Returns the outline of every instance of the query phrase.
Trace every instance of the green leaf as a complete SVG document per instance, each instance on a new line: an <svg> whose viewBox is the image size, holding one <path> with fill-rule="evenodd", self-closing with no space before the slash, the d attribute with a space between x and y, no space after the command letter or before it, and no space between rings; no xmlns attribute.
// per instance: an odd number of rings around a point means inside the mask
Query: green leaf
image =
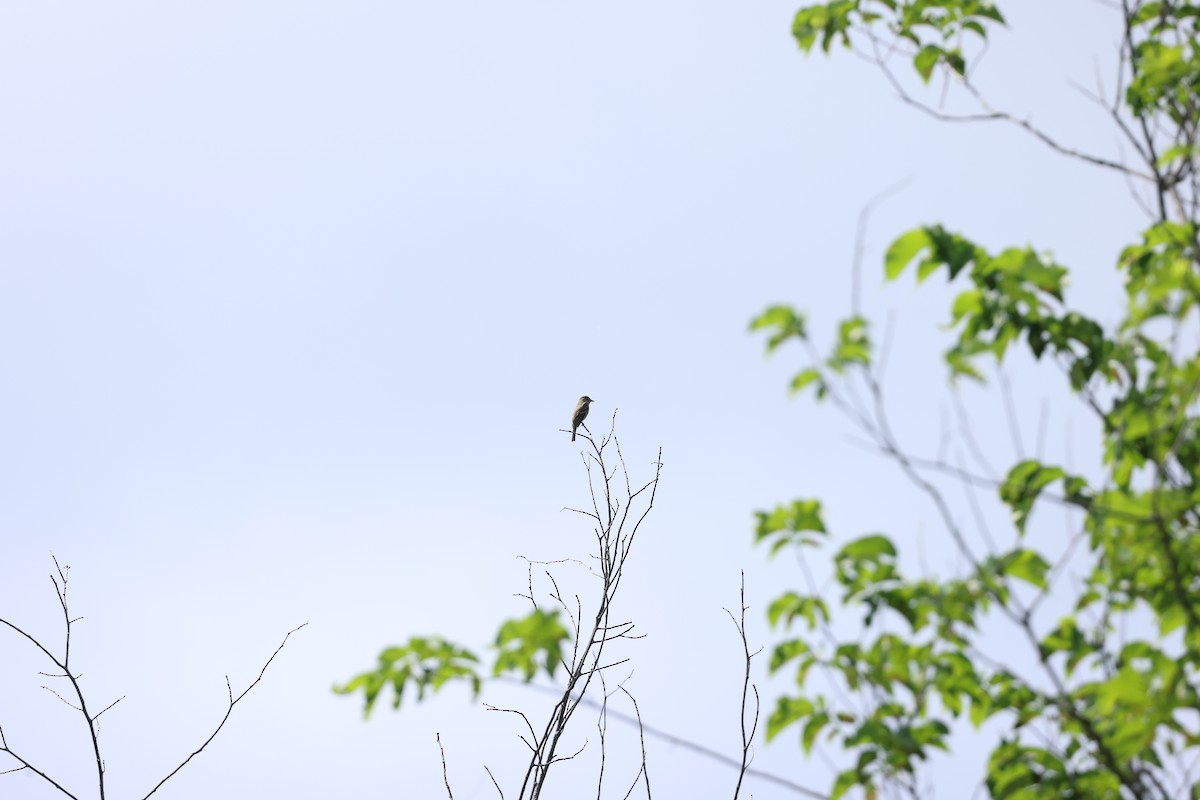
<svg viewBox="0 0 1200 800"><path fill-rule="evenodd" d="M857 771L853 769L848 769L839 773L830 794L830 800L838 800L845 795L848 790L860 784Z"/></svg>
<svg viewBox="0 0 1200 800"><path fill-rule="evenodd" d="M770 673L774 673L795 659L802 658L811 654L811 648L803 641L799 639L783 641L773 649L768 667Z"/></svg>
<svg viewBox="0 0 1200 800"><path fill-rule="evenodd" d="M1047 658L1059 652L1067 653L1066 674L1069 677L1077 664L1088 655L1096 652L1078 626L1075 616L1066 616L1061 619L1057 627L1048 633L1041 641L1040 648L1042 655Z"/></svg>
<svg viewBox="0 0 1200 800"><path fill-rule="evenodd" d="M807 338L806 317L789 306L781 305L774 305L769 307L759 316L750 322L750 331L765 329L773 331L768 339L767 352L771 353L783 343L792 338L803 340Z"/></svg>
<svg viewBox="0 0 1200 800"><path fill-rule="evenodd" d="M1164 637L1183 626L1188 620L1187 614L1184 608L1180 605L1172 605L1164 610L1161 614L1159 620L1159 635Z"/></svg>
<svg viewBox="0 0 1200 800"><path fill-rule="evenodd" d="M811 534L824 534L826 530L822 517L821 503L816 500L795 500L792 504L779 506L770 512L756 512L755 541L771 540L770 555L774 555L783 548L792 545L814 545L818 541Z"/></svg>
<svg viewBox="0 0 1200 800"><path fill-rule="evenodd" d="M1010 553L1004 568L1005 574L1024 581L1040 588L1046 588L1046 577L1050 569L1049 565L1041 555L1031 550L1021 549Z"/></svg>
<svg viewBox="0 0 1200 800"><path fill-rule="evenodd" d="M850 16L857 8L857 0L833 0L833 2L799 9L793 21L792 33L802 51L808 53L820 37L822 50L828 52L831 44L835 37L840 37L843 42L848 42L847 33L852 23Z"/></svg>
<svg viewBox="0 0 1200 800"><path fill-rule="evenodd" d="M874 559L882 555L895 556L896 550L891 540L884 536L876 534L867 536L851 542L840 551L840 557L847 557L855 559Z"/></svg>
<svg viewBox="0 0 1200 800"><path fill-rule="evenodd" d="M777 699L775 708L767 720L767 740L770 741L782 731L791 725L800 722L814 712L814 706L812 702L802 697L792 697L784 696Z"/></svg>
<svg viewBox="0 0 1200 800"><path fill-rule="evenodd" d="M810 630L816 628L819 623L818 618L823 622L827 622L830 618L828 606L822 598L815 596L803 596L793 592L789 592L774 600L768 608L768 619L772 627L777 627L781 621L786 629L797 616L801 617L807 621Z"/></svg>
<svg viewBox="0 0 1200 800"><path fill-rule="evenodd" d="M966 63L961 52L958 48L944 52L944 59L953 71L960 76L964 76L966 69Z"/></svg>
<svg viewBox="0 0 1200 800"><path fill-rule="evenodd" d="M807 721L804 726L802 734L802 745L806 755L810 754L816 738L824 727L829 724L830 718L828 712L819 712L812 715Z"/></svg>
<svg viewBox="0 0 1200 800"><path fill-rule="evenodd" d="M1048 467L1035 460L1027 460L1019 463L1012 468L1000 488L1000 499L1011 508L1014 523L1020 533L1024 533L1028 517L1038 496L1046 486L1055 481L1066 477L1066 473L1059 467Z"/></svg>
<svg viewBox="0 0 1200 800"><path fill-rule="evenodd" d="M969 378L981 383L985 381L984 374L975 365L973 359L974 353L965 352L962 348L956 347L945 352L945 358L950 370L951 380L961 377Z"/></svg>
<svg viewBox="0 0 1200 800"><path fill-rule="evenodd" d="M888 249L885 256L885 275L888 280L894 280L901 274L906 267L919 253L932 245L932 241L926 229L919 228L907 232L895 240Z"/></svg>
<svg viewBox="0 0 1200 800"><path fill-rule="evenodd" d="M814 382L818 383L818 389L823 382L821 372L815 368L808 368L797 374L793 379L790 388L793 394L798 393Z"/></svg>
<svg viewBox="0 0 1200 800"><path fill-rule="evenodd" d="M870 341L868 335L868 322L860 316L854 316L843 321L839 326L838 341L833 354L828 361L829 366L836 371L840 371L853 364L866 365L870 363Z"/></svg>
<svg viewBox="0 0 1200 800"><path fill-rule="evenodd" d="M914 56L914 65L924 82L928 84L934 68L941 58L945 55L945 51L939 46L932 44L927 44Z"/></svg>
<svg viewBox="0 0 1200 800"><path fill-rule="evenodd" d="M965 316L975 316L983 310L984 292L979 289L970 289L962 292L955 298L951 311L953 323L957 323Z"/></svg>

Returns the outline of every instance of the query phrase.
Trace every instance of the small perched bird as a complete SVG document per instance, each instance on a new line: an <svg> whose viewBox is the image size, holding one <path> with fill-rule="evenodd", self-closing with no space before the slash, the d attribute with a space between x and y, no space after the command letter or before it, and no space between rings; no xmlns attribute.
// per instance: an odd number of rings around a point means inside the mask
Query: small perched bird
<svg viewBox="0 0 1200 800"><path fill-rule="evenodd" d="M575 441L577 428L581 425L587 416L589 411L589 407L593 400L589 397L585 395L580 398L574 410L572 418L572 441Z"/></svg>

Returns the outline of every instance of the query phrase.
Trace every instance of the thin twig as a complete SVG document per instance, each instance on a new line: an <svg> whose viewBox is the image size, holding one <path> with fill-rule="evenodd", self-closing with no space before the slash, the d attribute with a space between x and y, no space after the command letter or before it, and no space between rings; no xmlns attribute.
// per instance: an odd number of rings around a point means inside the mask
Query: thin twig
<svg viewBox="0 0 1200 800"><path fill-rule="evenodd" d="M965 78L960 81L984 111L982 113L966 114L949 114L919 101L908 92L888 66L879 49L879 41L873 34L867 32L875 54L866 56L876 64L903 102L936 119L948 122L984 122L1003 121L1019 127L1057 152L1092 164L1117 171L1146 180L1154 181L1154 177L1113 160L1093 155L1062 144L1028 121L1006 112L991 109L980 92Z"/></svg>
<svg viewBox="0 0 1200 800"><path fill-rule="evenodd" d="M306 622L287 632L281 643L263 665L257 677L235 698L232 692L231 685L226 675L226 683L229 702L224 716L210 735L202 744L167 775L156 784L141 800L145 800L151 796L211 743L227 722L234 708L262 679L267 669L288 642L290 636L306 626Z"/></svg>
<svg viewBox="0 0 1200 800"><path fill-rule="evenodd" d="M645 723L610 706L607 712L609 717L634 726L640 725L645 734L672 745L733 768L740 769L742 762L720 751L705 746L693 741ZM747 775L787 789L799 795L817 800L827 800L828 796L822 793L775 774L751 766L746 769ZM534 682L527 683L507 676L500 676L498 680L556 696L561 694L561 687L548 686ZM600 703L589 698L583 698L579 704L598 710Z"/></svg>
<svg viewBox="0 0 1200 800"><path fill-rule="evenodd" d="M633 705L638 729L641 754L641 762L639 773L645 785L647 800L652 800L645 743L645 731L640 714L640 710L636 698L623 685L619 685L619 689L624 692ZM632 785L629 793L632 793ZM634 784L636 787L636 777Z"/></svg>
<svg viewBox="0 0 1200 800"><path fill-rule="evenodd" d="M856 231L854 249L852 260L852 279L851 306L852 314L857 317L861 315L861 276L867 226L871 215L876 207L909 185L913 181L913 176L906 176L883 190L870 199L860 210Z"/></svg>
<svg viewBox="0 0 1200 800"><path fill-rule="evenodd" d="M750 754L760 716L760 699L757 686L750 683L751 661L753 657L749 650L745 624L745 613L748 608L745 601L745 574L741 571L740 608L739 616L735 618L733 614L726 609L739 635L743 647L744 663L744 675L739 718L741 732L742 750L740 767L734 793L733 800L737 800L745 777L752 758ZM750 730L746 730L746 720L748 695L750 688L754 692L754 711L753 720Z"/></svg>
<svg viewBox="0 0 1200 800"><path fill-rule="evenodd" d="M436 737L439 749L443 774L444 783L446 788L449 800L453 800L453 794L449 783L444 748L440 736L440 732L436 732Z"/></svg>

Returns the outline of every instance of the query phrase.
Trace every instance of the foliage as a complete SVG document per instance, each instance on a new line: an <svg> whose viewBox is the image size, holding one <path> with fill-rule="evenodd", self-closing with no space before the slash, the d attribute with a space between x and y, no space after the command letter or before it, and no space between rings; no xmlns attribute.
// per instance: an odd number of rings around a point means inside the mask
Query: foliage
<svg viewBox="0 0 1200 800"><path fill-rule="evenodd" d="M424 637L414 636L406 644L387 647L379 654L377 666L355 676L345 683L334 687L334 692L340 694L363 693L364 716L369 717L382 692L392 687L392 709L400 709L407 687L412 686L418 702L426 699L427 692L437 692L451 682L466 682L471 688L473 696L479 696L485 675L479 668L480 657L468 649L437 636ZM527 616L507 620L501 624L494 646L496 651L491 674L494 678L516 672L528 683L542 670L551 678L562 661L562 644L571 637L559 619L559 612L534 608Z"/></svg>
<svg viewBox="0 0 1200 800"><path fill-rule="evenodd" d="M388 647L379 654L377 668L359 673L343 685L333 687L336 694L352 694L362 690L364 697L364 716L369 717L381 693L388 687L392 687L392 708L400 709L407 686L413 685L418 702L425 699L427 690L436 692L452 681L464 681L470 684L474 694L478 695L482 679L477 670L478 657L473 652L438 637L411 637L407 644Z"/></svg>
<svg viewBox="0 0 1200 800"><path fill-rule="evenodd" d="M1200 108L1200 49L1197 45L1197 3L1125 1L1119 13L1124 80L1111 114L1142 163L1128 166L1073 151L1023 122L1017 123L1059 152L1122 171L1148 189L1151 224L1117 259L1126 289L1124 319L1107 328L1066 303L1067 269L1031 247L1010 247L995 253L939 225L922 225L894 239L882 266L889 281L913 272L919 283L940 273L960 289L948 313L954 340L945 354L949 378L984 381L989 363L1001 364L1017 351L1057 365L1070 392L1102 422L1104 479L1090 482L1053 464L1023 459L996 482L939 461L912 457L899 447L887 422L867 320L855 315L839 325L829 356L821 357L798 310L774 305L750 325L769 335L768 352L798 341L812 358L791 381L794 392L810 388L850 417L933 503L969 569L952 579L906 575L894 539L878 532L852 540L835 550L832 569L844 609L861 619L862 638L844 642L834 634L828 604L813 591L786 591L769 607L769 621L786 636L771 653L770 669L793 673L800 692L778 698L767 725L768 739L795 730L806 753L821 741L835 742L850 759L830 790L835 800L857 786L872 797L887 786L915 796L931 753L953 747L950 732L957 720L1001 729L982 780L994 798L1172 798L1199 795L1188 768L1200 753L1200 475L1200 427L1196 412L1200 375L1200 354L1183 331L1200 317L1200 247L1195 176ZM972 0L836 0L799 10L792 30L802 50L869 43L902 52L924 83L939 69L973 93L963 42L981 41L1005 19L991 3ZM932 473L990 486L1012 513L1016 547L979 552L950 512ZM807 498L758 515L757 540L771 545L771 556L829 545L821 503ZM1046 503L1078 509L1087 571L1077 589L1059 581L1071 549L1024 540L1029 516ZM988 628L1005 617L1028 643L1030 675L987 653ZM1069 597L1070 611L1047 619L1045 599ZM856 385L877 401L870 411L857 402ZM1015 119L989 110L983 119Z"/></svg>

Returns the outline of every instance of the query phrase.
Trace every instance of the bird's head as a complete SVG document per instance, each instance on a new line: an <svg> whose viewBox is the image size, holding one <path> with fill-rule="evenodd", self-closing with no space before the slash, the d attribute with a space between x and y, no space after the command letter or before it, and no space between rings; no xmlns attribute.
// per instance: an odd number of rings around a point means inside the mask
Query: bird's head
<svg viewBox="0 0 1200 800"><path fill-rule="evenodd" d="M579 403L582 404L589 404L594 401L591 398L585 395L580 398Z"/></svg>

